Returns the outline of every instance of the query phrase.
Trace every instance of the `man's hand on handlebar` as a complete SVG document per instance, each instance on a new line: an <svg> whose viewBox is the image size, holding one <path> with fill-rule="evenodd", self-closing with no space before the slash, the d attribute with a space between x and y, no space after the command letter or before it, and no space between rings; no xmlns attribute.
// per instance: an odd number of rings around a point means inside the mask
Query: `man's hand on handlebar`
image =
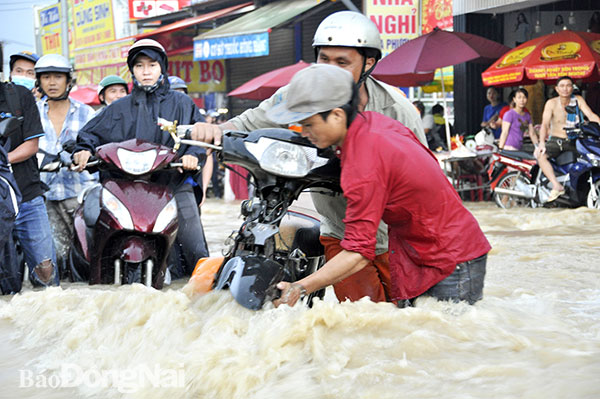
<svg viewBox="0 0 600 399"><path fill-rule="evenodd" d="M200 122L196 122L193 126L191 133L191 139L211 144L219 145L221 144L222 132L218 125L208 123ZM212 150L208 149L206 154L210 154Z"/></svg>
<svg viewBox="0 0 600 399"><path fill-rule="evenodd" d="M73 155L73 166L74 164L73 170L80 172L84 170L90 157L91 157L91 153L89 151L85 150L81 150L74 154Z"/></svg>
<svg viewBox="0 0 600 399"><path fill-rule="evenodd" d="M182 161L183 170L181 169L180 168L180 172L184 172L182 171L185 170L197 170L198 162L198 158L192 155L183 155L180 159L181 163Z"/></svg>

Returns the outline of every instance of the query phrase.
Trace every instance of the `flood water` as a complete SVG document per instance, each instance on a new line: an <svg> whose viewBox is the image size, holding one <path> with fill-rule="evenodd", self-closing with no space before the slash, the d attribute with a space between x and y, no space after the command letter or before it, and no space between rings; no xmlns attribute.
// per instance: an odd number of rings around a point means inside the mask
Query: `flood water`
<svg viewBox="0 0 600 399"><path fill-rule="evenodd" d="M250 311L238 306L227 292L214 292L192 300L181 292L181 281L161 292L138 285L117 288L71 284L43 291L25 290L22 294L0 299L0 398L205 398L209 399L262 398L419 398L600 398L600 212L586 209L565 210L545 209L501 210L491 203L467 203L494 248L489 255L484 299L474 306L444 303L429 299L417 301L417 308L399 309L390 304L376 304L366 301L338 304L328 296L311 309L299 306ZM225 238L240 224L238 203L208 201L201 214L212 254L220 252Z"/></svg>

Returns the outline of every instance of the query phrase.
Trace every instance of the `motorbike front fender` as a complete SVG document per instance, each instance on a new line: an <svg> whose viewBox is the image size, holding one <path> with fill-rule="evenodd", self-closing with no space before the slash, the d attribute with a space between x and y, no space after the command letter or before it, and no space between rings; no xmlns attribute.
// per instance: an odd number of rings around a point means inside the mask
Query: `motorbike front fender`
<svg viewBox="0 0 600 399"><path fill-rule="evenodd" d="M156 252L151 242L145 240L141 237L135 236L126 237L121 245L121 249L120 253L122 254L121 259L126 262L137 263L142 262L151 257L156 257Z"/></svg>
<svg viewBox="0 0 600 399"><path fill-rule="evenodd" d="M215 283L214 289L228 289L239 304L251 310L260 310L265 303L278 297L280 292L276 287L277 283L284 280L291 281L291 275L284 266L272 260L262 256L252 255L231 258L223 267Z"/></svg>

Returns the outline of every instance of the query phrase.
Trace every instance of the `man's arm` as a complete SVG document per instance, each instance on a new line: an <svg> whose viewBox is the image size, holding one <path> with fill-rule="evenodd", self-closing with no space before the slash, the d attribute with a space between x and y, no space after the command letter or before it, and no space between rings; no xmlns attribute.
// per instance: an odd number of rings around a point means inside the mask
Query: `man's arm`
<svg viewBox="0 0 600 399"><path fill-rule="evenodd" d="M591 121L598 123L600 123L600 119L591 109L588 105L583 97L582 97L578 95L576 96L578 103L579 107L585 116Z"/></svg>
<svg viewBox="0 0 600 399"><path fill-rule="evenodd" d="M235 130L250 131L263 128L282 127L274 123L266 117L266 111L283 98L287 90L287 85L281 88L268 99L261 102L258 107L247 110L239 116L235 117L220 125L204 123L196 123L192 132L192 139L208 143L213 143L220 146L222 134L225 130Z"/></svg>
<svg viewBox="0 0 600 399"><path fill-rule="evenodd" d="M14 164L22 162L28 159L32 156L36 154L38 150L38 144L39 138L37 137L25 141L14 149L14 150L8 153L8 159L9 163Z"/></svg>
<svg viewBox="0 0 600 399"><path fill-rule="evenodd" d="M545 103L540 130L538 146L533 154L537 157L545 153L546 151L545 144L550 127L550 123L553 115L552 108L553 110L553 103L551 99Z"/></svg>

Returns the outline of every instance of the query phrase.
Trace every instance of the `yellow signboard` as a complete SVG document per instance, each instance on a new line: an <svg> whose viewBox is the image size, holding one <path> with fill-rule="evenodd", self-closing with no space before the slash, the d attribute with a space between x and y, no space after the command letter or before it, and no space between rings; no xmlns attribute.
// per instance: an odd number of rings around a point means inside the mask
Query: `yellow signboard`
<svg viewBox="0 0 600 399"><path fill-rule="evenodd" d="M193 54L188 54L184 55L169 56L168 75L179 76L187 83L189 92L226 92L226 84L225 65L223 60L193 61Z"/></svg>
<svg viewBox="0 0 600 399"><path fill-rule="evenodd" d="M75 27L74 36L75 49L86 47L115 40L115 33L113 19L112 0L73 0L73 18Z"/></svg>
<svg viewBox="0 0 600 399"><path fill-rule="evenodd" d="M125 39L120 41L108 43L76 50L74 56L74 60L75 68L77 72L78 84L82 85L93 84L98 84L105 76L113 74L118 75L129 81L131 75L126 64L127 54L128 50L133 43L133 39Z"/></svg>
<svg viewBox="0 0 600 399"><path fill-rule="evenodd" d="M49 54L62 54L61 27L61 15L60 4L58 3L53 5L43 8L38 11L38 16L40 23L40 31L42 55Z"/></svg>
<svg viewBox="0 0 600 399"><path fill-rule="evenodd" d="M383 56L387 55L405 42L418 36L420 20L419 15L419 0L365 0L365 14L376 24L381 35Z"/></svg>

